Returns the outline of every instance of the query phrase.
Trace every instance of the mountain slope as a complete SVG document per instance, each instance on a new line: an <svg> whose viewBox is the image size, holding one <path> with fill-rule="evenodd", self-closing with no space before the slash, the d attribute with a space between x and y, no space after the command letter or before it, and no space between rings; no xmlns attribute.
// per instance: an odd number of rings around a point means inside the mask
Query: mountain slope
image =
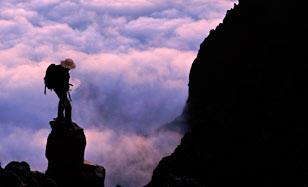
<svg viewBox="0 0 308 187"><path fill-rule="evenodd" d="M190 74L188 106L188 120L190 128L173 154L168 157L163 158L155 170L151 181L147 186L219 186L227 184L241 186L303 186L308 183L308 129L307 125L308 103L308 60L306 51L308 27L303 1L270 0L250 1L241 1L231 10L227 14L222 24L212 31L200 46L200 50L197 57L193 63Z"/></svg>

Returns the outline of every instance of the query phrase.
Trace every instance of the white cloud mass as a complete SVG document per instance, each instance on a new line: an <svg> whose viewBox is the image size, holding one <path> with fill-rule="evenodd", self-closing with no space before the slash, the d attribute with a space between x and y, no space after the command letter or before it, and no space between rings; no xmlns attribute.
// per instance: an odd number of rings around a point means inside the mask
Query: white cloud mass
<svg viewBox="0 0 308 187"><path fill-rule="evenodd" d="M174 132L155 133L155 130L180 115L186 101L189 69L201 42L214 27L222 20L226 11L232 7L234 0L68 0L7 0L0 3L0 161L3 165L13 160L24 160L30 163L33 169L44 171L47 165L44 155L46 140L49 132L48 121L55 116L58 101L54 93L48 92L47 96L43 95L43 79L47 65L69 57L76 61L78 67L71 72L71 81L74 85L72 93L73 119L84 128L87 136L86 159L106 167L107 171L106 187L118 184L125 186L141 186L149 181L152 171L162 156L170 154L179 142L181 134Z"/></svg>

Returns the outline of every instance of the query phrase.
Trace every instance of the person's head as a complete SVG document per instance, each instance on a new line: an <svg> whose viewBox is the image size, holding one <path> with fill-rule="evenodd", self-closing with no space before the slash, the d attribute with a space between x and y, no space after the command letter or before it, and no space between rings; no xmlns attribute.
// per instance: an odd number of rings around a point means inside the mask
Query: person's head
<svg viewBox="0 0 308 187"><path fill-rule="evenodd" d="M60 61L62 62L60 63L62 67L66 68L70 70L77 68L76 67L76 65L72 59L68 58L67 57L64 61Z"/></svg>

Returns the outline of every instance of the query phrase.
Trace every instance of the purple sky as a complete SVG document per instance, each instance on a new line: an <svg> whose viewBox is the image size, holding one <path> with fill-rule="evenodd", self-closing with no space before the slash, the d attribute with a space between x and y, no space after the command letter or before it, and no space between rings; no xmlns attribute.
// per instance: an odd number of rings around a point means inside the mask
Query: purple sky
<svg viewBox="0 0 308 187"><path fill-rule="evenodd" d="M118 183L124 186L140 186L148 181L155 166L162 156L168 155L179 142L181 135L175 132L166 132L158 134L151 134L155 129L166 123L171 121L181 113L187 96L188 73L192 62L202 41L213 28L222 20L226 11L233 6L234 0L89 0L30 0L26 1L16 0L0 1L0 161L3 165L12 160L24 160L30 163L33 169L45 171L47 162L44 156L46 139L50 130L47 122L56 115L57 99L52 91L43 96L43 79L46 67L51 63L57 63L68 56L76 61L77 68L71 72L71 82L75 85L72 92L73 102L73 118L80 126L84 127L87 137L86 159L106 167L107 171L106 187L113 186Z"/></svg>

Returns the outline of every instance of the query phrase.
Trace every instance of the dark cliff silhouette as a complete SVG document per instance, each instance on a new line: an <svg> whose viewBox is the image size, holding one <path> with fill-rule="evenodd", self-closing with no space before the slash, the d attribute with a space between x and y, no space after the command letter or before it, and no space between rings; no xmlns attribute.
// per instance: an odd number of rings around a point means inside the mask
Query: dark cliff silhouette
<svg viewBox="0 0 308 187"><path fill-rule="evenodd" d="M222 23L213 30L200 46L200 50L191 68L189 84L188 115L189 130L183 138L181 142L172 155L163 158L155 170L148 187L161 187L170 186L174 187L213 186L270 186L304 186L308 184L308 66L306 46L307 44L308 24L304 1L269 0L249 1L241 0L232 10L228 11Z"/></svg>

